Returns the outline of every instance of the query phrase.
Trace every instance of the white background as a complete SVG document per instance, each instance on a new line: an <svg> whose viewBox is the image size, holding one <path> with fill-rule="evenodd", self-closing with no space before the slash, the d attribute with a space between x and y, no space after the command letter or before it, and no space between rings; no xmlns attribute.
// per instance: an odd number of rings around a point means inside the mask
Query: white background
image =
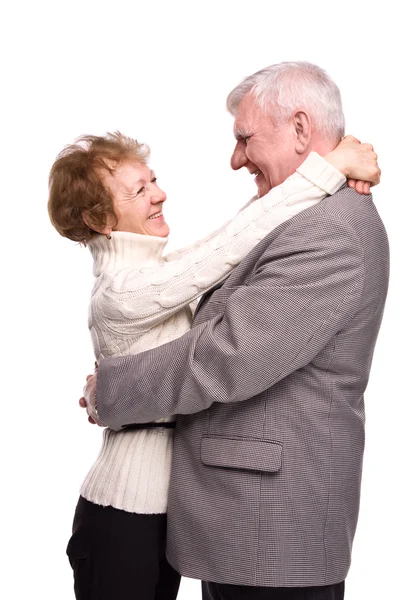
<svg viewBox="0 0 418 600"><path fill-rule="evenodd" d="M1 529L0 596L6 599L71 600L73 576L64 554L80 483L100 447L101 430L89 425L77 404L86 374L92 370L93 359L85 316L92 281L90 252L59 236L51 226L46 213L48 170L60 149L80 134L119 130L152 146L152 165L169 197L164 210L173 232L170 248L193 241L226 220L254 193L254 184L248 174L229 170L229 157L233 147L232 120L224 108L226 93L244 77L262 67L284 60L308 60L325 67L341 88L349 132L375 145L383 172L381 185L375 190L375 201L386 224L391 244L392 270L390 290L367 394L367 441L360 517L346 593L347 600L412 598L416 568L417 502L412 491L417 469L416 313L413 288L416 278L416 73L416 28L408 2L346 2L213 1L83 2L14 2L1 15L1 200L2 328ZM201 592L197 581L183 580L179 599L198 598Z"/></svg>

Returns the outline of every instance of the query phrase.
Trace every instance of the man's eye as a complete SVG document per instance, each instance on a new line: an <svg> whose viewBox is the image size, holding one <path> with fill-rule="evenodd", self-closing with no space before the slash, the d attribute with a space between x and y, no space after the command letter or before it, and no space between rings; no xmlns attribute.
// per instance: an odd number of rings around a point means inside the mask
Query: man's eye
<svg viewBox="0 0 418 600"><path fill-rule="evenodd" d="M251 136L248 136L243 139L243 140L245 144L246 145L247 145L249 140L250 140Z"/></svg>

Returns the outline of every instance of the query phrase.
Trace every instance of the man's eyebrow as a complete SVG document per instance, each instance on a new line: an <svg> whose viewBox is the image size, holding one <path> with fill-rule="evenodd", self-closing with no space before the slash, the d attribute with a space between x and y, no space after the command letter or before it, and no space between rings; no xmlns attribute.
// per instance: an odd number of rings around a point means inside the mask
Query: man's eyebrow
<svg viewBox="0 0 418 600"><path fill-rule="evenodd" d="M242 128L238 127L234 132L235 139L238 141L241 140L245 139L249 137L250 137L250 133Z"/></svg>

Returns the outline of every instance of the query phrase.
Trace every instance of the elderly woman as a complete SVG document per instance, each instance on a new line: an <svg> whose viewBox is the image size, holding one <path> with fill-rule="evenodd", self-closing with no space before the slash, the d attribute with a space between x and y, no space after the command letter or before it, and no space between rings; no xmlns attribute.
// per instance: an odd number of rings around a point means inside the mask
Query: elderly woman
<svg viewBox="0 0 418 600"><path fill-rule="evenodd" d="M89 323L96 361L111 356L138 353L177 338L190 329L193 313L190 304L206 291L226 278L235 265L270 231L286 220L336 191L348 177L370 181L376 169L376 156L370 147L346 139L325 159L312 152L293 176L261 198L253 200L222 228L189 248L164 256L169 228L162 213L166 195L158 186L156 176L147 164L149 147L115 132L104 137L86 136L64 149L55 162L50 173L49 215L54 226L62 236L89 246L94 262L94 283L90 304ZM181 579L165 559L166 512L175 419L173 417L117 432L106 429L100 454L84 481L75 514L73 532L67 551L74 573L77 600L135 599L175 599Z"/></svg>

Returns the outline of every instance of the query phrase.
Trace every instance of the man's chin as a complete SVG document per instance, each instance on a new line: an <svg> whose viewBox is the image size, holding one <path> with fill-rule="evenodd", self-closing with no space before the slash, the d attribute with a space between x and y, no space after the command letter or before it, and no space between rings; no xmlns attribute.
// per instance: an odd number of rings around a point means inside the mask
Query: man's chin
<svg viewBox="0 0 418 600"><path fill-rule="evenodd" d="M259 172L255 179L255 182L257 186L257 194L258 198L260 198L267 194L270 190L271 188L263 173Z"/></svg>
<svg viewBox="0 0 418 600"><path fill-rule="evenodd" d="M257 197L260 198L267 194L270 190L270 188L265 184L257 187Z"/></svg>

